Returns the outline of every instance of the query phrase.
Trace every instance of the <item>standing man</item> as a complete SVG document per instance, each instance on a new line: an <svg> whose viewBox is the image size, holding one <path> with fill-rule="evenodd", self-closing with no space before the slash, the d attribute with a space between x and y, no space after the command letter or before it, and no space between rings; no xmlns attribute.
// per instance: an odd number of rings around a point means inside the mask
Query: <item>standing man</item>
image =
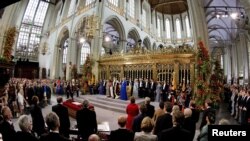
<svg viewBox="0 0 250 141"><path fill-rule="evenodd" d="M111 131L110 136L110 141L133 141L134 139L134 133L131 131L127 129L126 129L125 125L126 125L127 120L126 116L120 116L118 119L118 121L119 129Z"/></svg>
<svg viewBox="0 0 250 141"><path fill-rule="evenodd" d="M89 104L88 100L84 100L83 103L83 108L81 110L77 111L76 116L77 125L79 133L79 134L82 138L83 141L87 141L89 136L92 134L95 134L97 131L97 124L96 115L95 111L93 111L88 108Z"/></svg>
<svg viewBox="0 0 250 141"><path fill-rule="evenodd" d="M60 124L59 133L64 136L64 137L69 138L69 134L70 122L69 118L68 109L62 105L63 99L60 95L58 98L57 96L57 103L59 104L52 106L52 111L56 113L60 120Z"/></svg>
<svg viewBox="0 0 250 141"><path fill-rule="evenodd" d="M44 82L43 91L44 97L46 97L45 101L47 99L46 103L47 102L50 106L51 102L50 104L51 94L51 89L48 85L47 82Z"/></svg>

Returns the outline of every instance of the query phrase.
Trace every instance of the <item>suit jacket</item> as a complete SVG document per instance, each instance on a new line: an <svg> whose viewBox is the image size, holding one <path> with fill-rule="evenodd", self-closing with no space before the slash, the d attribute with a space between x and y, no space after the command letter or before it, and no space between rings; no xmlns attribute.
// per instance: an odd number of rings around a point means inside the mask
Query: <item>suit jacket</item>
<svg viewBox="0 0 250 141"><path fill-rule="evenodd" d="M11 125L8 121L4 120L3 120L0 125L0 132L2 135L2 137L3 141L13 141L15 140L15 136L16 132L13 125Z"/></svg>
<svg viewBox="0 0 250 141"><path fill-rule="evenodd" d="M146 115L150 117L150 118L154 118L153 117L155 111L155 107L153 105L147 104L146 103L147 110Z"/></svg>
<svg viewBox="0 0 250 141"><path fill-rule="evenodd" d="M192 140L193 140L195 134L196 128L196 122L191 118L193 117L188 117L186 118L185 118L183 126L183 128L189 131L190 131Z"/></svg>
<svg viewBox="0 0 250 141"><path fill-rule="evenodd" d="M133 132L140 132L141 130L141 123L144 117L146 117L146 114L140 114L138 115L134 118L132 128Z"/></svg>
<svg viewBox="0 0 250 141"><path fill-rule="evenodd" d="M156 122L154 130L154 134L157 135L162 131L165 129L168 129L173 127L172 119L172 115L169 113L167 113L163 115L158 117Z"/></svg>
<svg viewBox="0 0 250 141"><path fill-rule="evenodd" d="M84 139L88 139L89 135L90 135L97 132L97 126L96 115L95 111L89 110L88 108L84 108L82 109L78 111L77 110L76 117L77 125L79 133L82 137Z"/></svg>
<svg viewBox="0 0 250 141"><path fill-rule="evenodd" d="M215 116L215 110L212 108L207 108L207 109L203 111L202 122L201 120L200 129L201 130L203 126L207 124L206 117L209 113L213 113Z"/></svg>
<svg viewBox="0 0 250 141"><path fill-rule="evenodd" d="M33 126L33 131L37 133L39 135L43 134L44 132L45 134L45 124L41 109L38 105L33 105L31 108L30 112L31 114Z"/></svg>
<svg viewBox="0 0 250 141"><path fill-rule="evenodd" d="M69 137L70 119L69 121L69 118L68 109L61 104L57 104L57 105L52 106L52 111L56 113L58 116L60 120L60 124L59 133L65 136L65 137Z"/></svg>
<svg viewBox="0 0 250 141"><path fill-rule="evenodd" d="M16 134L16 140L18 140L22 139L24 141L38 141L38 139L32 134L28 132L18 131Z"/></svg>
<svg viewBox="0 0 250 141"><path fill-rule="evenodd" d="M40 138L40 141L70 141L70 140L64 137L58 133L51 132L47 134L43 134Z"/></svg>
<svg viewBox="0 0 250 141"><path fill-rule="evenodd" d="M177 127L171 127L173 128L166 129L161 132L158 137L159 139L159 141L166 141L170 139L173 139L177 141L192 141L190 132L189 131L184 129L179 126L175 126Z"/></svg>
<svg viewBox="0 0 250 141"><path fill-rule="evenodd" d="M200 117L200 113L198 109L191 109L192 111L192 115L191 116L193 120L197 123L198 122Z"/></svg>
<svg viewBox="0 0 250 141"><path fill-rule="evenodd" d="M126 129L116 129L118 130L111 131L110 136L110 141L133 141L134 139L134 133Z"/></svg>

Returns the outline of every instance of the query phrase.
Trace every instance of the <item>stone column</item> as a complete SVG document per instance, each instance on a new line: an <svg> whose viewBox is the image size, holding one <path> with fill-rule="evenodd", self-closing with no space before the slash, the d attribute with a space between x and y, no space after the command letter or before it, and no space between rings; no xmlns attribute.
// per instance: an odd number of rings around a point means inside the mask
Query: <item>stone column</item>
<svg viewBox="0 0 250 141"><path fill-rule="evenodd" d="M60 45L58 44L56 44L49 47L54 47L53 56L52 60L53 62L51 64L51 68L50 66L51 70L50 77L52 79L58 78L60 76L59 72L60 72L59 68L60 66L59 62L61 61L59 61L60 55L59 47Z"/></svg>
<svg viewBox="0 0 250 141"><path fill-rule="evenodd" d="M188 6L191 24L191 29L193 32L192 34L193 36L194 43L196 46L199 40L197 39L201 38L201 39L208 48L208 33L206 19L204 9L204 5L202 0L187 0L188 4Z"/></svg>
<svg viewBox="0 0 250 141"><path fill-rule="evenodd" d="M68 43L69 41L68 51L67 49L67 54L66 69L66 80L71 80L71 75L72 65L73 67L71 57L72 55L73 57L72 52L72 48L73 50L72 43L73 41L71 40L73 40L70 36Z"/></svg>
<svg viewBox="0 0 250 141"><path fill-rule="evenodd" d="M234 81L234 83L238 82L236 81L238 77L238 66L237 59L238 61L237 54L237 48L235 43L232 43L232 52L231 50L232 56L232 69Z"/></svg>
<svg viewBox="0 0 250 141"><path fill-rule="evenodd" d="M99 28L96 32L94 37L91 42L91 54L90 56L94 64L93 64L92 68L92 72L95 77L96 80L95 81L99 80L99 76L100 78L98 71L99 73L99 65L98 60L100 59L100 55L102 46L103 37L103 33L102 31L103 27L102 23L104 11L104 6L105 1L97 1L96 12L97 10L96 14L98 17L98 24ZM109 74L107 78L109 78L110 75Z"/></svg>
<svg viewBox="0 0 250 141"><path fill-rule="evenodd" d="M224 72L227 76L227 83L231 84L229 83L231 83L232 75L232 66L231 51L231 46L229 45L227 45L225 57L224 63L225 62Z"/></svg>
<svg viewBox="0 0 250 141"><path fill-rule="evenodd" d="M241 33L239 34L240 40L240 45L241 51L240 55L241 54L240 56L242 57L242 63L239 63L242 65L243 77L243 84L244 84L248 83L249 73L249 60L247 59L248 57L248 49L246 35L245 33Z"/></svg>

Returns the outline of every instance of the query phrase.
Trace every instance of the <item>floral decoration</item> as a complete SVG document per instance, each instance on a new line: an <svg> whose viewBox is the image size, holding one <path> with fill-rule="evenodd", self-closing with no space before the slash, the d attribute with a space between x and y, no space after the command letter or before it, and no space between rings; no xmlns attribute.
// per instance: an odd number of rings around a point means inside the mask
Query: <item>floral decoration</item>
<svg viewBox="0 0 250 141"><path fill-rule="evenodd" d="M11 60L12 48L15 41L16 32L16 28L14 27L9 28L6 32L5 35L4 49L3 56L9 63Z"/></svg>
<svg viewBox="0 0 250 141"><path fill-rule="evenodd" d="M197 68L196 91L195 96L196 104L200 107L203 105L205 100L209 94L209 88L208 79L209 81L211 67L210 66L210 60L209 53L207 49L202 41L199 41L198 45L197 62Z"/></svg>

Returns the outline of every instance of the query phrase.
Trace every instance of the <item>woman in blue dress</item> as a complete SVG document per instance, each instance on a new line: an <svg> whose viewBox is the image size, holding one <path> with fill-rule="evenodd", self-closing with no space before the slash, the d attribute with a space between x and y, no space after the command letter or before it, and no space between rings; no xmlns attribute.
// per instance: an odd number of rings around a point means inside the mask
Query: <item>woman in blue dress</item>
<svg viewBox="0 0 250 141"><path fill-rule="evenodd" d="M123 100L127 100L128 99L127 96L126 87L127 89L127 82L125 78L124 77L121 83L121 90L120 99Z"/></svg>

